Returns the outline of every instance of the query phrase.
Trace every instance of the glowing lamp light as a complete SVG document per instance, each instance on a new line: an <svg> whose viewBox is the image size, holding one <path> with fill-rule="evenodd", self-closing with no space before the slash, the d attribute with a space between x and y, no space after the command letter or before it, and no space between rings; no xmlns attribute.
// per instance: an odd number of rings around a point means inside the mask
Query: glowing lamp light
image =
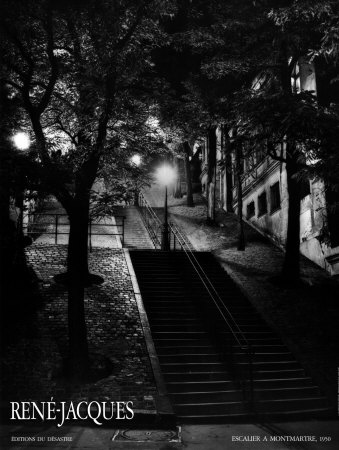
<svg viewBox="0 0 339 450"><path fill-rule="evenodd" d="M13 142L16 148L20 150L27 150L30 146L30 138L28 134L24 132L17 132L13 137Z"/></svg>
<svg viewBox="0 0 339 450"><path fill-rule="evenodd" d="M158 181L161 185L167 186L174 182L177 177L177 174L174 168L166 164L157 169L156 173L156 177Z"/></svg>
<svg viewBox="0 0 339 450"><path fill-rule="evenodd" d="M131 162L137 166L140 166L141 162L141 156L138 154L136 154L131 157Z"/></svg>

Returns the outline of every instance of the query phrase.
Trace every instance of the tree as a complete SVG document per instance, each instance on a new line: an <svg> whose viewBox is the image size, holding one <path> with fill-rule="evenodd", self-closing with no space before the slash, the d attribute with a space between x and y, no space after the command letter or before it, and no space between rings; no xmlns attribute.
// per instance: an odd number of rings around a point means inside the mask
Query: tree
<svg viewBox="0 0 339 450"><path fill-rule="evenodd" d="M208 201L208 220L213 222L215 209L216 165L216 150L215 133L216 127L224 122L223 111L225 96L229 94L243 82L243 76L238 74L234 75L235 70L222 77L220 74L223 68L218 66L218 54L230 59L233 48L241 43L234 43L234 39L239 33L238 28L247 27L250 15L245 14L254 6L245 1L227 3L216 0L210 2L200 1L191 2L183 0L179 2L178 12L166 26L171 39L170 44L160 58L160 65L163 69L165 79L171 86L170 94L160 99L162 113L166 118L170 118L171 127L180 128L187 137L186 142L190 142L194 138L206 138L208 145L208 180L206 193ZM227 32L227 39L221 34Z"/></svg>
<svg viewBox="0 0 339 450"><path fill-rule="evenodd" d="M169 17L165 17L164 26L169 38L166 45L155 52L155 68L163 80L163 89L158 100L160 122L165 129L170 128L175 135L172 139L176 144L179 159L183 161L187 190L187 206L194 206L193 197L192 174L192 160L194 144L206 135L213 122L210 112L203 99L201 90L197 90L192 78L193 74L198 71L201 63L201 56L199 52L195 52L191 40L194 42L206 18L201 19L204 14L204 1L192 2L184 0L178 2L176 13Z"/></svg>
<svg viewBox="0 0 339 450"><path fill-rule="evenodd" d="M20 114L16 100L11 95L8 87L1 81L0 86L0 212L0 292L1 326L3 341L10 337L12 333L7 333L13 325L12 320L17 321L20 314L27 314L28 310L27 305L31 308L37 303L37 295L33 288L35 280L28 268L26 262L24 247L29 244L29 238L23 236L22 224L24 205L24 199L32 199L36 189L40 182L38 168L30 152L22 151L15 148L13 141L13 129L20 121Z"/></svg>
<svg viewBox="0 0 339 450"><path fill-rule="evenodd" d="M321 36L322 20L330 18L332 2L315 2L307 7L303 2L294 1L287 7L276 10L271 10L268 17L273 19L275 28L273 30L275 55L272 59L270 70L266 70L266 81L257 93L252 91L251 96L247 96L242 93L242 98L247 100L242 109L242 117L247 117L247 130L243 131L254 138L256 147L265 144L266 149L269 156L285 164L286 170L289 201L286 247L285 257L282 272L283 278L293 282L299 280L300 272L299 260L300 232L300 199L302 174L313 172L306 163L314 162L316 153L320 157L321 149L325 148L334 155L333 138L337 131L333 113L321 105L321 99L316 100L313 92L299 92L293 88L291 81L296 63L307 54L308 48L321 42Z"/></svg>
<svg viewBox="0 0 339 450"><path fill-rule="evenodd" d="M151 70L150 53L163 37L158 25L158 17L168 11L169 2L153 1L95 1L87 0L85 4L47 1L42 0L28 5L23 1L11 2L4 1L1 5L3 32L3 61L10 75L6 81L21 102L35 137L38 156L48 190L55 195L65 208L70 220L67 279L69 292L68 311L70 357L68 370L72 377L79 378L87 376L89 364L84 305L84 286L92 281L87 266L87 233L91 188L97 175L103 156L125 145L126 135L145 119L147 97L142 87L146 83L144 74Z"/></svg>
<svg viewBox="0 0 339 450"><path fill-rule="evenodd" d="M184 87L180 89L181 93L170 87L161 96L158 101L159 107L159 111L160 125L167 131L170 147L177 160L183 160L186 183L186 200L187 206L194 207L193 193L191 159L193 155L193 147L199 136L203 131L204 127L199 120L203 120L199 109L199 105L193 100L187 101L187 93L183 95Z"/></svg>
<svg viewBox="0 0 339 450"><path fill-rule="evenodd" d="M233 79L230 90L219 96L219 101L214 106L214 110L220 118L220 122L237 129L238 139L245 140L254 148L260 146L266 149L267 154L285 164L287 175L289 199L288 227L283 275L285 279L294 281L299 279L300 175L305 169L305 162L315 150L321 148L320 141L324 144L324 139L328 113L317 106L311 94L293 92L291 81L296 63L307 54L310 48L318 48L318 55L330 52L329 47L334 54L338 45L335 36L336 25L332 21L338 14L336 2L305 2L301 1L279 2L264 1L263 2L241 2L228 2L226 7L215 20L212 34L205 30L200 35L200 39L194 41L194 46L200 50L205 46L200 42L203 35L210 48L210 52L206 52L199 72L215 82ZM322 113L325 126L321 132L312 127ZM324 22L332 24L330 34L325 31ZM210 7L211 15L217 2L213 2ZM275 149L283 143L283 153ZM256 87L248 92L249 85L253 87L256 79Z"/></svg>

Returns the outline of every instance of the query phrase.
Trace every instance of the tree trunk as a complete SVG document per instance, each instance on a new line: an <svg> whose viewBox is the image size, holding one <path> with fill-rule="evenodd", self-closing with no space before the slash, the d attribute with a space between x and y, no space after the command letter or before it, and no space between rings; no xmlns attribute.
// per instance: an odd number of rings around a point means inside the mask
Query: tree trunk
<svg viewBox="0 0 339 450"><path fill-rule="evenodd" d="M89 199L85 198L76 200L70 215L70 230L68 250L68 319L69 341L69 359L68 368L70 379L85 379L89 371L89 362L84 305L84 287L89 275L88 266L88 241Z"/></svg>
<svg viewBox="0 0 339 450"><path fill-rule="evenodd" d="M296 151L291 154L287 151L286 160L287 186L289 198L287 235L286 244L286 249L282 272L283 278L292 282L299 280L300 276L300 185L296 175L298 171L297 156Z"/></svg>
<svg viewBox="0 0 339 450"><path fill-rule="evenodd" d="M190 157L190 147L188 142L187 141L184 145L185 152L184 153L185 174L186 178L186 182L187 206L192 207L194 206L193 195L192 179Z"/></svg>
<svg viewBox="0 0 339 450"><path fill-rule="evenodd" d="M207 223L214 223L215 219L215 185L216 181L215 177L216 155L216 128L212 127L209 131L208 136L208 165L207 170L208 184L207 182L208 190L208 194Z"/></svg>
<svg viewBox="0 0 339 450"><path fill-rule="evenodd" d="M11 283L13 272L13 255L16 251L14 243L14 236L15 232L14 225L10 220L9 212L10 204L10 193L6 181L0 180L0 191L0 300L1 320L4 320L5 310L5 305L12 303L13 293L11 290ZM18 276L16 275L15 279L18 280Z"/></svg>
<svg viewBox="0 0 339 450"><path fill-rule="evenodd" d="M226 173L226 211L229 212L233 212L233 191L232 170L232 160L231 155L228 151L226 154L225 175Z"/></svg>
<svg viewBox="0 0 339 450"><path fill-rule="evenodd" d="M238 208L237 212L238 218L238 241L237 250L241 251L245 250L245 236L244 232L243 213L243 201L242 197L243 195L242 191L241 166L241 149L237 147L236 150L236 176L237 198Z"/></svg>
<svg viewBox="0 0 339 450"><path fill-rule="evenodd" d="M299 153L294 143L289 142L286 149L286 165L287 187L289 198L287 235L286 240L286 249L282 272L283 279L293 282L299 280L300 276L300 186L296 175L298 171L298 159ZM281 82L282 88L286 95L292 95L291 74L295 63L298 59L292 58L288 64L287 45L283 43L281 51Z"/></svg>
<svg viewBox="0 0 339 450"><path fill-rule="evenodd" d="M180 163L180 160L177 158L175 158L174 161L175 168L178 176L175 182L174 190L173 195L174 198L182 198L181 183Z"/></svg>

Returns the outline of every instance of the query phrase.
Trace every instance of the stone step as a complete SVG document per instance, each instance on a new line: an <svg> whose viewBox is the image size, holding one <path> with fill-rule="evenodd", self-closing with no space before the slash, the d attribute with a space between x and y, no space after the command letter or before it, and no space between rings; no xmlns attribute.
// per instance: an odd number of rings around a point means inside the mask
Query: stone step
<svg viewBox="0 0 339 450"><path fill-rule="evenodd" d="M163 346L158 348L158 356L177 356L193 354L202 354L206 355L215 354L216 349L214 345L182 345L180 346Z"/></svg>
<svg viewBox="0 0 339 450"><path fill-rule="evenodd" d="M190 320L198 320L195 314L189 314L183 310L183 312L177 311L171 311L171 307L169 306L168 310L154 311L153 307L148 316L152 319L153 323L160 324L178 324L185 321ZM237 321L238 325L249 326L255 326L259 324L267 327L267 325L264 321L260 319L251 318L245 319ZM222 324L224 320L220 319L215 322ZM197 311L192 305L193 311Z"/></svg>
<svg viewBox="0 0 339 450"><path fill-rule="evenodd" d="M196 392L219 391L235 390L237 383L231 380L228 381L212 380L207 381L176 381L168 382L167 385L169 392ZM278 390L296 388L302 389L308 387L317 389L318 388L313 386L311 378L307 377L275 379L254 380L253 385L254 389L259 392L267 390L276 389Z"/></svg>
<svg viewBox="0 0 339 450"><path fill-rule="evenodd" d="M197 331L175 332L168 332L170 331L162 332L154 332L153 330L152 335L155 340L160 339L165 339L169 340L174 339L178 339L180 340L184 338L185 339L192 339L209 338L209 335L207 331Z"/></svg>
<svg viewBox="0 0 339 450"><path fill-rule="evenodd" d="M154 340L159 346L163 345L168 346L192 344L195 339L196 344L198 340L204 339L204 342L212 343L213 339L207 331L198 333L196 332L167 332L161 333L163 332L151 333ZM279 338L253 338L249 340L249 341L252 346L269 345L269 346L280 343ZM225 339L223 343L232 342L233 344L234 340L233 339L229 340Z"/></svg>
<svg viewBox="0 0 339 450"><path fill-rule="evenodd" d="M258 413L266 413L271 412L275 413L280 412L290 412L298 410L314 409L327 408L328 406L326 397L316 396L317 397L295 398L289 398L269 400L260 400L255 402L255 408Z"/></svg>
<svg viewBox="0 0 339 450"><path fill-rule="evenodd" d="M191 382L195 381L195 382L218 381L232 381L232 377L230 373L226 370L220 370L211 372L207 370L199 372L185 372L167 371L164 367L162 371L166 381L171 382ZM167 370L171 370L168 367Z"/></svg>
<svg viewBox="0 0 339 450"><path fill-rule="evenodd" d="M165 324L157 322L158 323L152 323L152 329L155 333L159 331L164 332L168 331L170 332L191 331L195 331L195 330L199 331L203 326L202 321L197 318L195 321L189 320L182 321L179 323L171 323ZM265 333L266 336L268 332L271 334L266 325L263 326L259 325L242 325L241 330L246 336L255 333ZM227 331L221 333L224 334L229 332ZM235 334L240 334L237 330Z"/></svg>
<svg viewBox="0 0 339 450"><path fill-rule="evenodd" d="M182 346L198 346L203 345L208 346L212 345L211 340L207 333L199 336L184 338L185 337L174 338L170 339L161 337L156 339L153 335L155 345L159 352L161 352L163 347L175 347L179 348ZM213 346L214 350L215 348L214 344Z"/></svg>
<svg viewBox="0 0 339 450"><path fill-rule="evenodd" d="M224 414L177 414L177 419L178 423L193 424L219 424L242 423L248 423L249 420L253 420L263 422L282 422L287 420L290 421L299 421L319 419L327 419L332 417L331 411L327 408L308 408L306 409L299 409L286 411L266 412L252 412L247 408L247 412L235 414L234 413Z"/></svg>
<svg viewBox="0 0 339 450"><path fill-rule="evenodd" d="M197 392L192 391L184 392L180 392L170 393L170 399L174 401L175 404L192 403L197 403L202 402L204 403L224 401L226 402L235 401L243 402L243 391L239 389L238 390L234 389L234 390L225 391L219 390L215 391Z"/></svg>
<svg viewBox="0 0 339 450"><path fill-rule="evenodd" d="M239 389L226 390L218 389L216 390L175 392L171 391L170 396L176 403L191 403L203 402L201 403L217 402L242 401L244 396L243 391ZM287 400L306 399L318 397L321 397L319 389L313 386L308 387L294 388L266 389L259 390L254 388L253 395L254 401L258 402L270 400Z"/></svg>
<svg viewBox="0 0 339 450"><path fill-rule="evenodd" d="M228 361L229 359L241 363L248 363L248 356L246 353L240 354L207 352L205 353L202 348L199 353L187 347L175 353L169 354L163 354L162 348L160 351L162 353L157 355L162 363L171 363L184 361L187 362L199 362ZM252 358L253 360L253 364L273 362L285 363L288 362L294 362L292 355L290 353L280 354L270 353L272 354L255 354ZM213 346L209 348L213 351Z"/></svg>
<svg viewBox="0 0 339 450"><path fill-rule="evenodd" d="M201 362L191 362L185 361L165 362L161 361L161 366L165 372L200 372L205 370L216 371L229 368L231 362L224 358L224 359ZM272 372L292 370L298 370L300 366L296 361L277 361L259 362L253 361L252 365L254 374L255 377L257 373L266 372ZM238 372L248 372L248 362L237 362Z"/></svg>
<svg viewBox="0 0 339 450"><path fill-rule="evenodd" d="M148 251L143 256L141 252L132 252L131 257L135 268L162 372L177 416L185 422L199 422L243 420L251 416L249 401L243 401L242 382L248 388L252 372L255 407L264 418L273 414L282 415L292 412L298 415L298 411L321 411L326 409L326 404L318 389L297 362L278 336L271 330L260 315L209 253L194 253L220 297L213 300L184 254ZM231 329L226 325L217 308L215 301L225 310ZM251 367L246 349L249 344L253 352Z"/></svg>
<svg viewBox="0 0 339 450"><path fill-rule="evenodd" d="M215 402L209 401L211 402L202 403L204 402L198 403L194 402L190 403L174 403L174 410L177 415L191 415L193 410L195 414L205 415L222 414L231 414L247 413L247 405L242 401Z"/></svg>

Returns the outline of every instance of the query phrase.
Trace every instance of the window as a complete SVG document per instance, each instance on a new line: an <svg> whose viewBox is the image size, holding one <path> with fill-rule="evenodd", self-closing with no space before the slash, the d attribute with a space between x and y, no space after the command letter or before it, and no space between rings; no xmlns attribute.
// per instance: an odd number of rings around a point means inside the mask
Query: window
<svg viewBox="0 0 339 450"><path fill-rule="evenodd" d="M328 226L330 234L330 242L332 248L339 246L339 193L333 189L328 186L325 192L327 207L327 214Z"/></svg>
<svg viewBox="0 0 339 450"><path fill-rule="evenodd" d="M265 190L263 193L258 196L258 217L259 217L267 213L267 198Z"/></svg>
<svg viewBox="0 0 339 450"><path fill-rule="evenodd" d="M255 157L255 164L259 164L260 163L264 160L265 156L265 151L262 149L257 149L255 152L254 159Z"/></svg>
<svg viewBox="0 0 339 450"><path fill-rule="evenodd" d="M255 214L255 206L254 201L253 201L248 204L247 205L247 219L248 219L254 216Z"/></svg>
<svg viewBox="0 0 339 450"><path fill-rule="evenodd" d="M275 212L276 210L280 209L280 187L279 182L278 182L271 186L270 191L270 199L271 213Z"/></svg>
<svg viewBox="0 0 339 450"><path fill-rule="evenodd" d="M301 89L300 76L300 67L298 63L296 63L294 69L292 73L291 80L291 84L293 93L300 93Z"/></svg>

